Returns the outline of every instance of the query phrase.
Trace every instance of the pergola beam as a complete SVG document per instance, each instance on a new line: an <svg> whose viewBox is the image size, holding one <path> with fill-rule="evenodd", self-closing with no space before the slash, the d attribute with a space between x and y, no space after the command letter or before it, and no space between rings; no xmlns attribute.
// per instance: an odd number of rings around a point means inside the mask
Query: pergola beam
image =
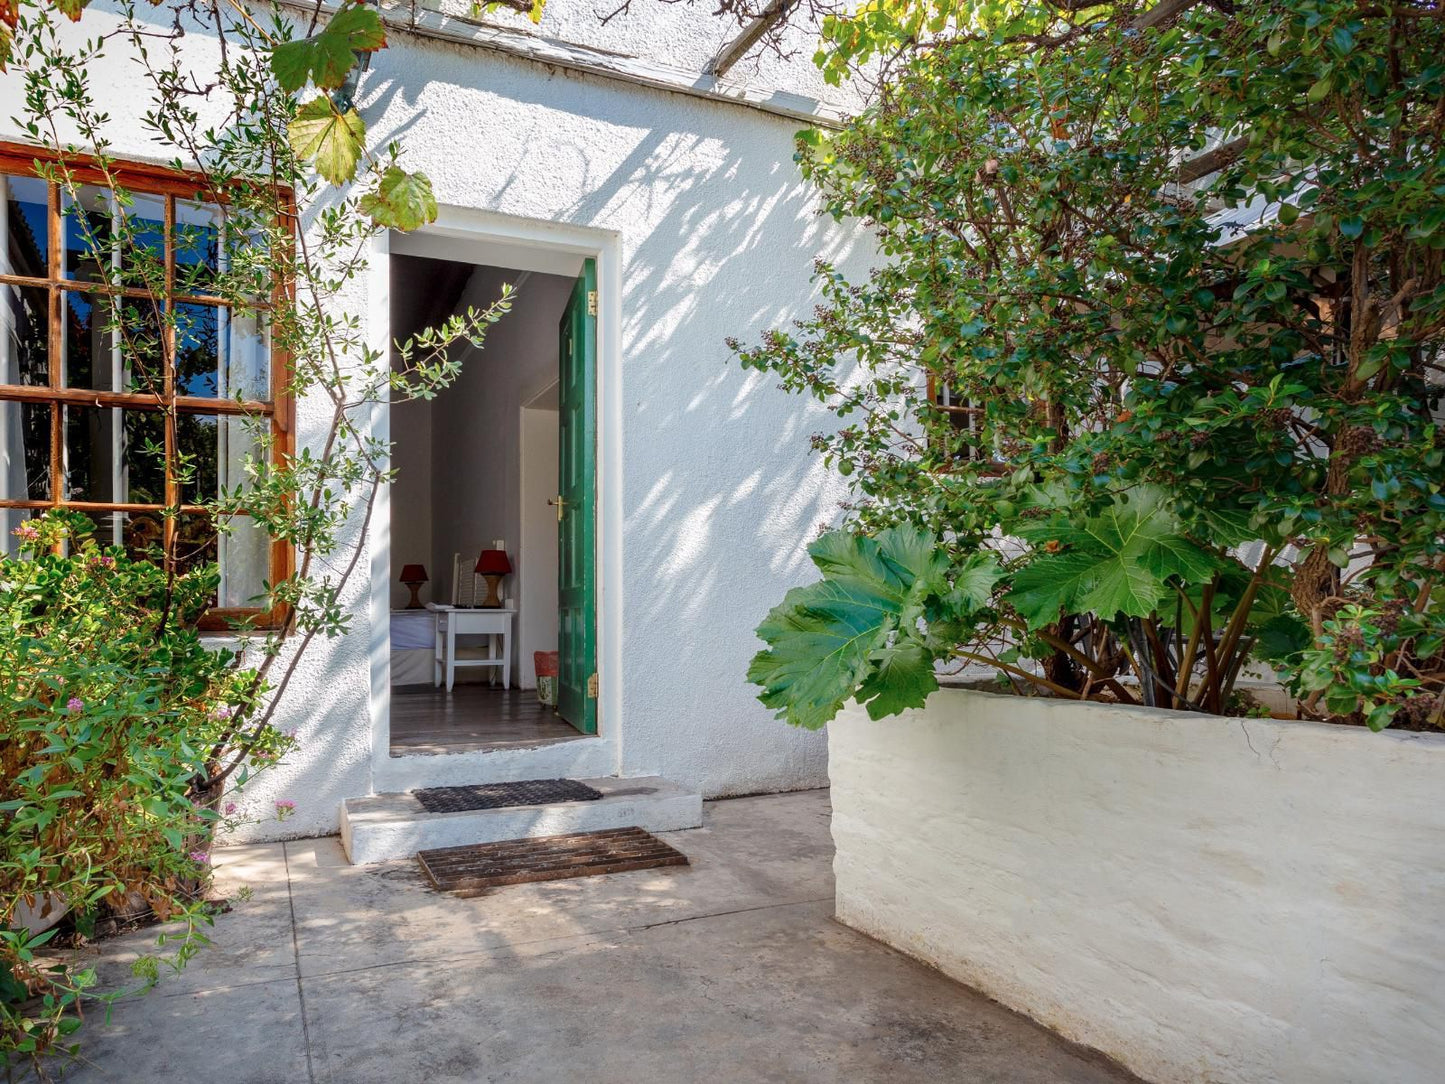
<svg viewBox="0 0 1445 1084"><path fill-rule="evenodd" d="M797 0L770 0L767 7L735 37L726 42L708 65L707 72L715 77L721 77L742 58L768 31L785 17L795 4Z"/></svg>

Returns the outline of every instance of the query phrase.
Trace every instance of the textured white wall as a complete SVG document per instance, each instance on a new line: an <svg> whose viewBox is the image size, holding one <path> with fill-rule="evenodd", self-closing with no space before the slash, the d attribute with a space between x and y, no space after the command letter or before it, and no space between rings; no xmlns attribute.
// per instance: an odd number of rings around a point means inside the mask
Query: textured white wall
<svg viewBox="0 0 1445 1084"><path fill-rule="evenodd" d="M405 166L427 172L441 204L587 228L614 239L621 256L621 380L606 391L620 407L621 474L601 480L622 508L621 578L607 587L622 622L621 669L603 675L604 684L621 683L620 711L603 720L625 774L656 773L714 795L816 786L825 782L826 747L822 735L799 733L771 719L743 678L757 622L789 587L811 576L804 548L818 524L835 519L840 490L808 451L808 435L827 424L822 413L730 362L724 337L751 339L810 310L812 259L821 255L858 270L870 247L823 217L792 162L795 122L739 106L563 72L488 52L397 34L371 65L358 98L374 144L400 139ZM286 726L296 728L303 744L285 765L250 786L244 807L264 818L277 798L293 798L300 808L285 824L267 821L242 833L247 839L335 832L340 801L371 790L369 585L361 577L346 594L354 615L349 637L315 647L290 687ZM144 79L132 62L106 62L98 84L111 88L113 154L146 159L165 158L136 119L149 101ZM314 399L297 407L301 439L315 443L325 418L325 403ZM20 114L20 76L0 76L0 118ZM183 43L203 69L218 62L215 43L193 33ZM362 280L345 300L359 313L385 312ZM94 36L110 16L92 8L77 32ZM369 541L385 540L390 524L378 522ZM20 135L0 122L0 138Z"/></svg>
<svg viewBox="0 0 1445 1084"><path fill-rule="evenodd" d="M1445 737L1293 722L1231 719L944 690L922 710L873 724L855 707L829 727L839 919L922 959L1079 1042L1099 1048L1150 1080L1218 1084L1438 1081L1445 1054L1438 1023L1445 1012L1445 937L1436 918L1445 911L1445 808L1439 800L1445 769Z"/></svg>
<svg viewBox="0 0 1445 1084"><path fill-rule="evenodd" d="M825 742L771 720L743 678L758 621L789 587L811 575L803 547L819 523L835 519L840 491L808 451L808 435L826 424L822 414L730 362L724 337L753 338L808 311L815 298L809 278L815 254L860 264L869 247L820 216L792 161L795 124L746 109L546 70L523 62L403 39L378 56L362 92L363 109L377 138L402 137L407 165L429 173L442 203L611 231L622 247L622 386L607 389L621 400L623 477L602 484L621 487L624 515L623 582L613 586L625 626L621 675L622 718L602 722L620 732L624 773L655 772L713 795L819 785L825 780ZM425 69L426 83L407 75Z"/></svg>

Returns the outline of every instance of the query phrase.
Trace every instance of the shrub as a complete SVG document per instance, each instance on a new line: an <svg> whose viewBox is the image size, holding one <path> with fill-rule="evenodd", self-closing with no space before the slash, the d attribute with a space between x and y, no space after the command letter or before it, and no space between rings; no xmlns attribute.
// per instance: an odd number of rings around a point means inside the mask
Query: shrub
<svg viewBox="0 0 1445 1084"><path fill-rule="evenodd" d="M205 647L193 627L215 592L215 566L181 574L95 542L85 516L54 512L17 528L18 554L0 559L0 918L0 1044L7 1064L52 1052L79 1024L79 1003L95 976L39 957L55 929L35 934L17 924L19 909L63 900L84 928L99 914L148 904L158 918L181 923L168 962L179 967L205 942L201 929L210 919L204 897L211 832L222 818L219 792L210 782L215 768L231 751L241 721L254 707L258 689L234 653ZM250 765L272 763L289 748L292 739L268 727L249 750ZM136 973L153 981L161 960L149 957Z"/></svg>
<svg viewBox="0 0 1445 1084"><path fill-rule="evenodd" d="M837 134L803 133L798 160L834 215L874 227L880 266L861 282L819 264L822 303L813 318L741 352L742 362L826 403L841 421L814 444L853 486L843 531L813 548L824 582L792 592L759 631L769 645L750 670L766 702L795 724L820 726L854 693L878 716L923 702L940 661L986 664L1023 688L1213 712L1226 710L1241 667L1266 660L1287 680L1308 718L1438 728L1445 713L1445 500L1439 415L1445 314L1444 24L1410 4L1367 10L1341 0L1284 0L1270 5L1160 5L1183 16L1155 19L1131 5L953 5L889 7L832 23L825 67L884 52L887 78L871 108Z"/></svg>

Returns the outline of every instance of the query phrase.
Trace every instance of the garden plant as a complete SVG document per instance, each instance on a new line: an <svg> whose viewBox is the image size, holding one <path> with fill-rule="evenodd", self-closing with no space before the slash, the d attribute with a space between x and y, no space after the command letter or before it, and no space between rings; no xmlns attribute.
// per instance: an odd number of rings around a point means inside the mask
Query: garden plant
<svg viewBox="0 0 1445 1084"><path fill-rule="evenodd" d="M385 350L371 345L349 299L365 272L374 237L388 229L412 229L436 217L428 178L402 168L399 145L369 146L353 98L366 57L386 45L377 10L361 4L300 20L277 4L120 4L95 13L82 4L17 4L0 12L5 78L23 85L25 109L16 121L37 148L36 170L65 200L67 244L95 282L96 326L120 351L122 369L139 388L183 367L183 351L201 334L176 293L220 297L235 320L255 321L284 365L289 393L321 407L294 448L269 417L240 415L251 448L220 485L215 464L171 450L162 529L121 546L101 536L87 514L43 510L17 527L0 562L0 1049L8 1073L49 1072L55 1055L73 1055L84 1010L128 991L98 991L93 973L49 952L54 908L66 908L73 932L84 936L112 914L146 909L165 922L157 953L139 961L136 986L146 987L164 967L180 967L206 942L208 856L213 835L241 817L235 792L293 748L296 738L276 726L293 676L315 642L344 634L378 488L391 477L388 444L371 436L368 420L376 403L437 395L459 375L450 347L464 340L477 344L510 307L509 293L485 310L468 310ZM167 157L193 199L217 208L218 221L198 231L177 222L173 246L201 256L170 260L112 142L120 124L107 101L106 65L114 61L137 73L149 96L141 118L151 155ZM217 598L216 546L244 525L289 548L290 572L265 582L227 644L202 635ZM127 432L133 477L157 476L168 453L158 434L197 423L161 401ZM87 189L98 177L112 210L88 213ZM200 35L218 44L218 54L187 52L185 43ZM273 812L284 819L295 803L282 798Z"/></svg>
<svg viewBox="0 0 1445 1084"><path fill-rule="evenodd" d="M821 303L812 318L736 348L745 367L777 374L785 390L814 397L837 418L813 445L851 486L841 526L811 548L822 581L793 589L758 629L766 645L748 671L766 703L794 725L821 727L852 697L877 718L922 705L943 671L982 667L1022 692L1214 713L1249 711L1237 696L1240 673L1276 674L1296 696L1301 718L1432 729L1445 723L1445 446L1440 427L1445 360L1445 22L1434 4L1324 1L1036 3L877 3L830 22L818 62L836 79L863 63L878 81L869 108L839 131L801 133L797 161L834 216L868 223L878 243L876 270L852 280L820 262Z"/></svg>

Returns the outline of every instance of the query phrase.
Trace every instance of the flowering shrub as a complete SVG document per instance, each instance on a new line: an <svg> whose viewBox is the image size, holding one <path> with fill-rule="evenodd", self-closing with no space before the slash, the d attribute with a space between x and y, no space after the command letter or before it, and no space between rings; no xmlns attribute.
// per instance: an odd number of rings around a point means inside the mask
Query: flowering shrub
<svg viewBox="0 0 1445 1084"><path fill-rule="evenodd" d="M17 528L18 555L0 558L0 1048L8 1062L49 1052L80 1024L73 1010L95 978L90 972L42 962L38 954L56 930L33 934L18 919L50 905L67 907L84 923L108 911L148 905L158 918L183 924L168 962L179 967L205 942L201 930L210 920L202 893L209 876L209 842L215 826L235 813L235 802L221 803L214 767L235 755L236 734L251 743L246 766L230 778L243 781L260 760L272 764L294 741L272 727L258 733L237 728L263 691L233 653L206 648L193 627L214 594L214 567L180 574L99 544L87 534L90 521L75 513L53 513ZM143 960L137 976L154 980L160 960Z"/></svg>

